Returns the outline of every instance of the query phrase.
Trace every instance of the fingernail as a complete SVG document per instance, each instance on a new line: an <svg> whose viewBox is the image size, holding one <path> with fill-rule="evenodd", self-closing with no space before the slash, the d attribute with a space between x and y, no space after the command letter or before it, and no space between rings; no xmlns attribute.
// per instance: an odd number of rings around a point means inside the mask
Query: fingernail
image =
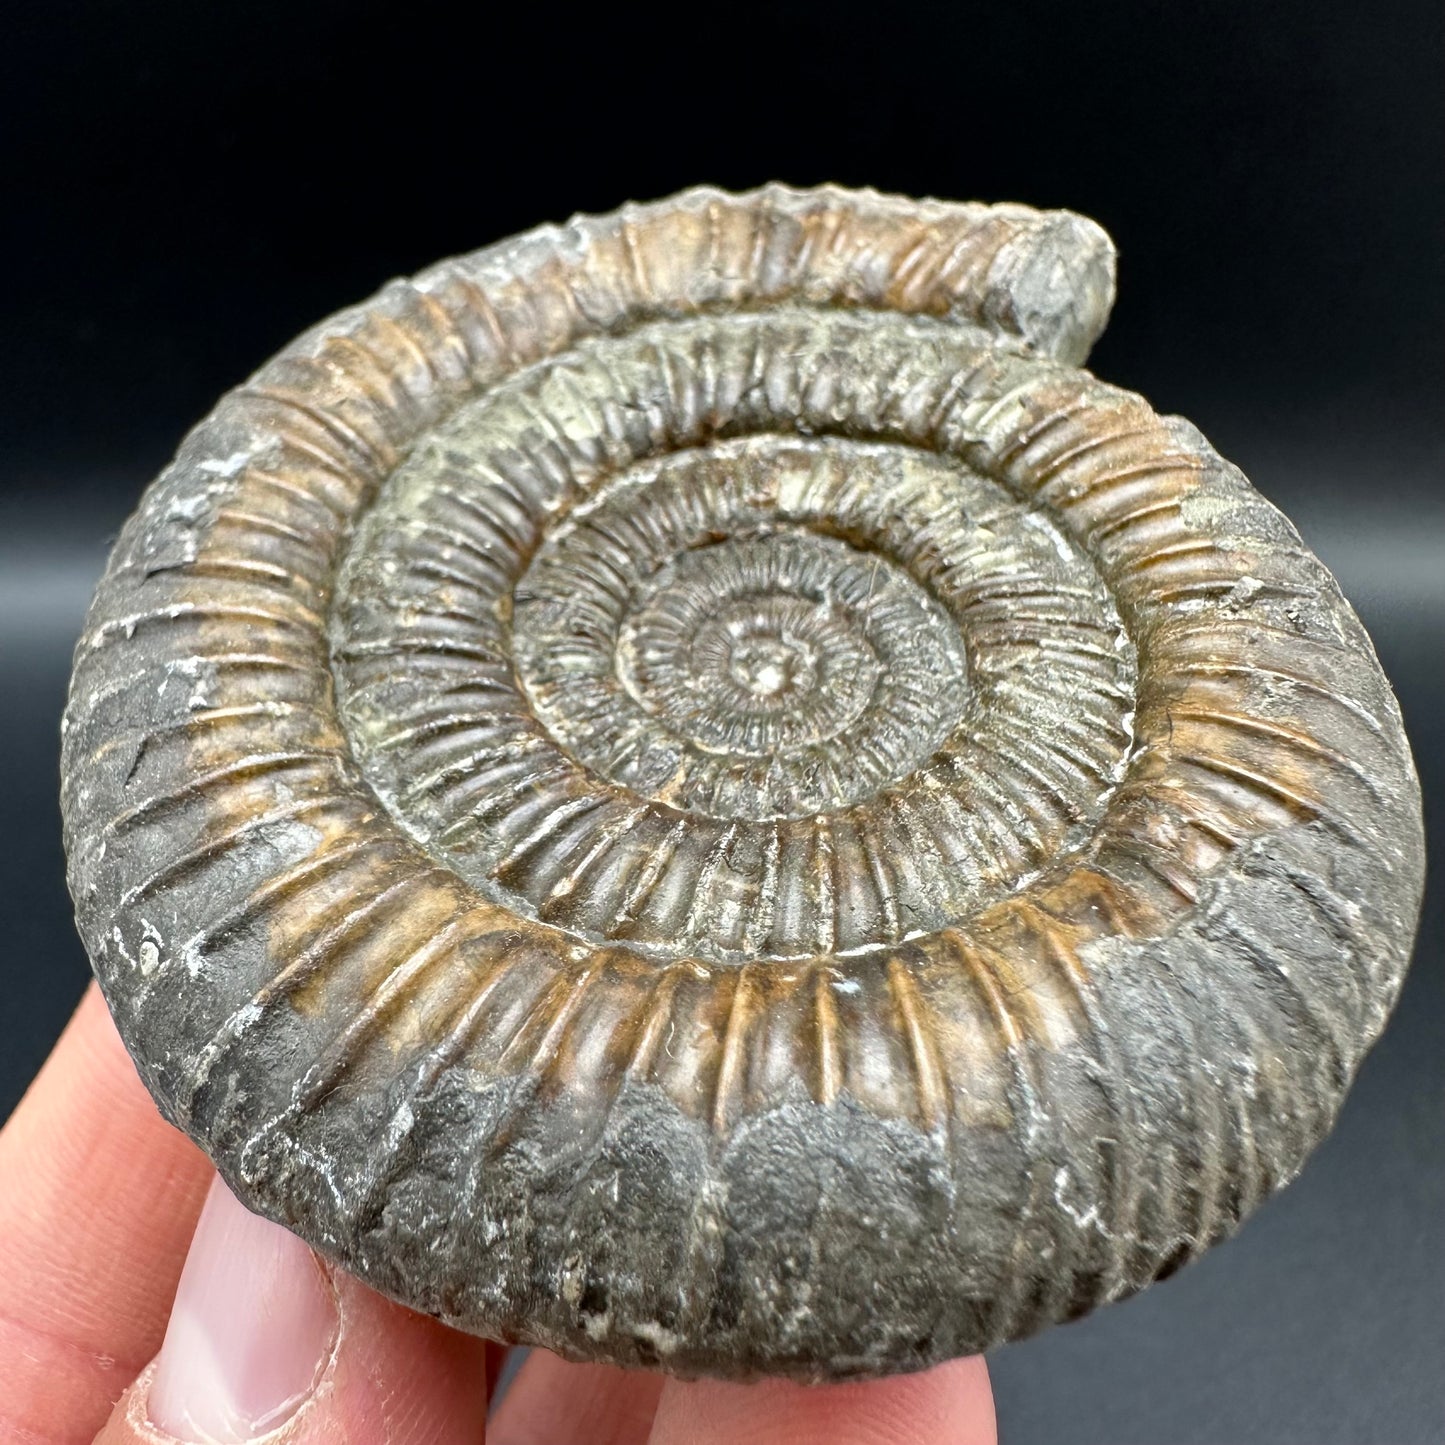
<svg viewBox="0 0 1445 1445"><path fill-rule="evenodd" d="M315 1390L332 1351L339 1322L334 1293L307 1246L289 1232L244 1210L218 1177L207 1196L186 1261L147 1403L151 1424L173 1436L202 1445L235 1445L283 1425Z"/></svg>

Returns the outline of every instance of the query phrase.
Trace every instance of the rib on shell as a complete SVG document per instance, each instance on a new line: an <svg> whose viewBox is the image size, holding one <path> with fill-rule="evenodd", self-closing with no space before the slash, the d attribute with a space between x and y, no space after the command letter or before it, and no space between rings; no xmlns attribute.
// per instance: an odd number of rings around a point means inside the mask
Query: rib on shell
<svg viewBox="0 0 1445 1445"><path fill-rule="evenodd" d="M1396 706L1357 618L1292 528L1193 428L1079 368L1112 302L1113 247L1098 226L1071 214L773 186L741 197L707 189L525 235L398 282L309 332L220 402L149 491L116 546L78 648L65 728L63 809L78 924L117 1023L162 1111L204 1147L238 1195L386 1293L472 1332L691 1375L838 1377L911 1369L1020 1336L1141 1288L1227 1235L1318 1143L1396 995L1415 925L1423 874L1419 794Z"/></svg>

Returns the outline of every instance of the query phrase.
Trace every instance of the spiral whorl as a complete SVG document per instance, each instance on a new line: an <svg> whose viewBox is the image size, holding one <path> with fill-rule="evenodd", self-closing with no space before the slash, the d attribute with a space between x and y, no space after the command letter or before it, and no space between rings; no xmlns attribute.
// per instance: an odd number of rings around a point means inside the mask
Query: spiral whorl
<svg viewBox="0 0 1445 1445"><path fill-rule="evenodd" d="M1408 955L1422 879L1418 791L1394 702L1356 618L1291 528L1190 426L1077 369L1112 300L1112 247L1095 225L1060 213L773 187L742 197L705 190L522 237L437 267L312 330L216 407L147 495L116 548L79 648L67 717L64 808L78 921L119 1025L162 1109L206 1147L241 1196L393 1295L469 1329L580 1355L692 1372L835 1376L914 1368L1033 1330L1139 1287L1210 1245L1300 1167L1386 1017Z"/></svg>

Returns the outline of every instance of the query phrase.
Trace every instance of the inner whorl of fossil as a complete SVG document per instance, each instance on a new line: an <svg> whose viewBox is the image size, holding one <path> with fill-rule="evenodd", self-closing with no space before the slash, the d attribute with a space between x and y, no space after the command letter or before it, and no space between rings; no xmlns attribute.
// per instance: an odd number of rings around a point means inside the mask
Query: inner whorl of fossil
<svg viewBox="0 0 1445 1445"><path fill-rule="evenodd" d="M340 706L354 752L377 794L417 841L495 902L592 942L613 941L663 956L787 959L894 945L961 919L1086 840L1127 757L1136 675L1134 648L1094 564L1050 517L952 455L865 434L820 435L781 398L782 419L712 407L705 422L622 410L619 396L664 413L688 367L725 393L730 368L757 364L757 340L719 326L664 355L680 328L606 342L478 398L411 454L361 523L342 571L332 637Z"/></svg>
<svg viewBox="0 0 1445 1445"><path fill-rule="evenodd" d="M513 632L519 674L541 720L580 762L619 784L688 812L757 820L809 816L863 801L928 758L959 724L968 690L966 652L956 626L936 601L889 558L802 528L780 527L712 543L639 507L631 515L642 523L627 562L637 582L624 596L613 590L601 553L608 538L628 535L624 517L591 515L583 525L547 542L519 586Z"/></svg>

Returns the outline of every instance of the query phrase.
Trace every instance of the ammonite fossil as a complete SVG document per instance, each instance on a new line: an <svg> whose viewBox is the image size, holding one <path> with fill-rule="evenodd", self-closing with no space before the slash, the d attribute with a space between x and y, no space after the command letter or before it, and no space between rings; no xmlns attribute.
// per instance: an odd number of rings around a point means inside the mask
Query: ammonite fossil
<svg viewBox="0 0 1445 1445"><path fill-rule="evenodd" d="M1318 1143L1397 992L1417 918L1423 859L1418 789L1396 706L1357 618L1289 524L1190 426L1079 369L1112 301L1113 248L1098 226L1068 213L773 187L740 197L708 189L525 235L398 282L298 339L197 426L122 533L80 640L65 728L64 811L78 924L119 1027L163 1113L203 1145L239 1196L391 1296L483 1335L672 1372L835 1377L911 1369L1021 1335L1139 1289L1226 1236Z"/></svg>

